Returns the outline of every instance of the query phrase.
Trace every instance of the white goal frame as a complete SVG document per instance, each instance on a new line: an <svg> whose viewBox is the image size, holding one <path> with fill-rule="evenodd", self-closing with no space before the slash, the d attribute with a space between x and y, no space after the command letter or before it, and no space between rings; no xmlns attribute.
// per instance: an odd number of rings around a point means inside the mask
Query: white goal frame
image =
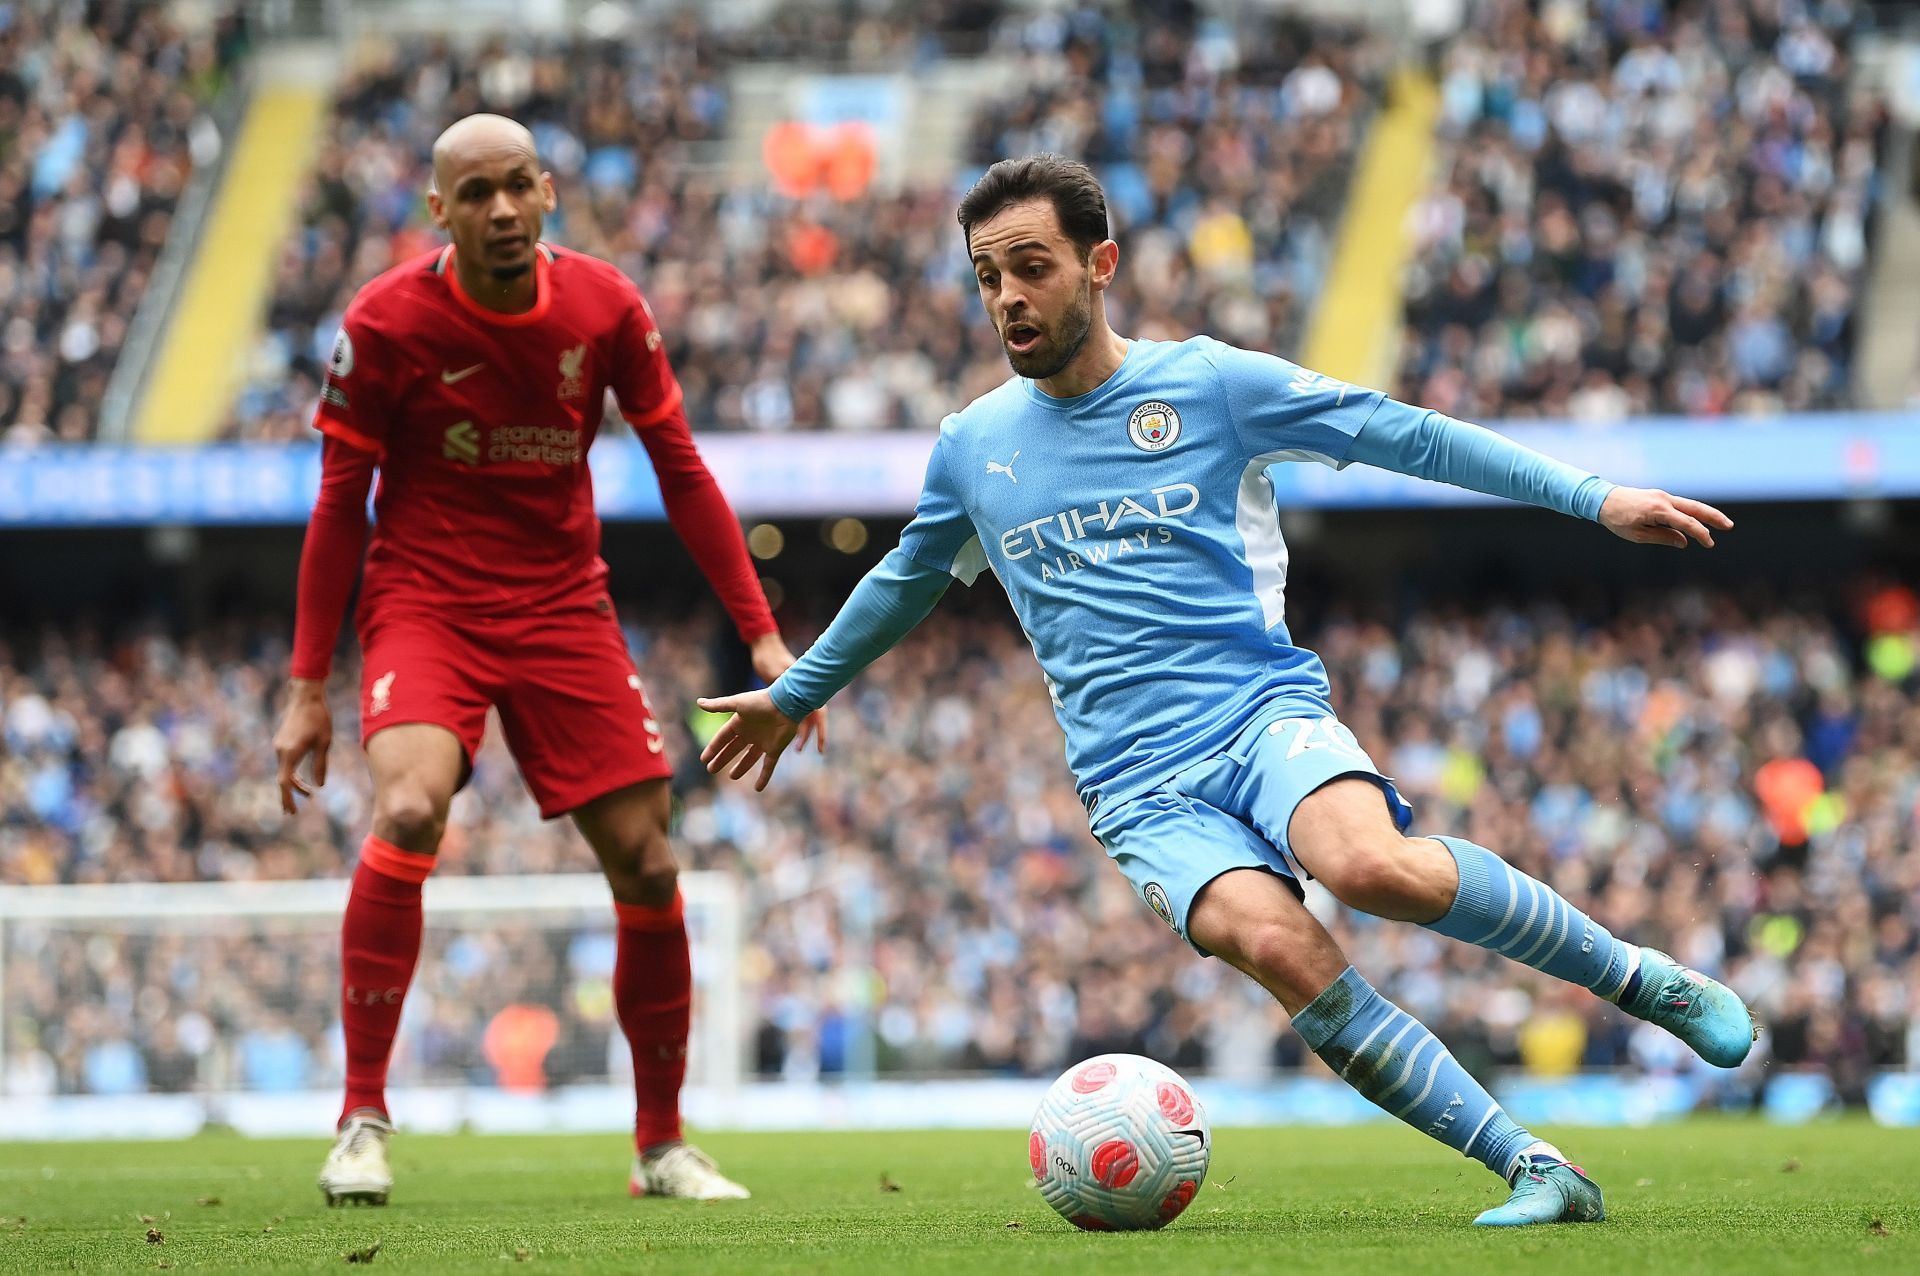
<svg viewBox="0 0 1920 1276"><path fill-rule="evenodd" d="M339 927L350 885L346 879L187 883L131 883L0 887L0 1061L7 1057L6 973L10 927L22 922L89 923L97 929L157 933L191 931L206 923L240 919L277 921L285 932ZM691 926L701 932L695 947L696 995L689 1058L699 1071L687 1080L720 1096L731 1095L740 1087L749 1041L740 957L745 934L743 894L734 878L718 872L682 872L678 879ZM422 892L426 923L471 922L498 915L518 922L545 917L612 925L612 902L605 879L596 873L429 878ZM702 958L717 965L702 972Z"/></svg>

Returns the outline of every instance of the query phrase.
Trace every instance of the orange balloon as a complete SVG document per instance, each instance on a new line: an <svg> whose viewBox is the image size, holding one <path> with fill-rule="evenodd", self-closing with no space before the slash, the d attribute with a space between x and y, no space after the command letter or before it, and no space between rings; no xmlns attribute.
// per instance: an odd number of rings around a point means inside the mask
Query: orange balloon
<svg viewBox="0 0 1920 1276"><path fill-rule="evenodd" d="M763 140L762 155L777 191L788 198L800 199L811 193L818 185L818 166L815 156L815 142L812 128L806 124L788 121L776 124L768 130Z"/></svg>
<svg viewBox="0 0 1920 1276"><path fill-rule="evenodd" d="M877 164L876 148L871 129L863 123L851 122L841 124L831 131L824 141L823 151L826 187L835 200L846 202L859 198L866 193L874 177Z"/></svg>

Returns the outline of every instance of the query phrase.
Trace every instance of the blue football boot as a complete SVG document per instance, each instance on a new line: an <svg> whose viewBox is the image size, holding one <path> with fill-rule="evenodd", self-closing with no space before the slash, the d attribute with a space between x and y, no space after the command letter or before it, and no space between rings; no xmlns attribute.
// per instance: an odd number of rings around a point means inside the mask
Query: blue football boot
<svg viewBox="0 0 1920 1276"><path fill-rule="evenodd" d="M1579 1168L1544 1152L1522 1157L1512 1179L1512 1192L1505 1203L1482 1213L1474 1220L1474 1226L1509 1227L1568 1222L1598 1222L1605 1218L1602 1192Z"/></svg>
<svg viewBox="0 0 1920 1276"><path fill-rule="evenodd" d="M1644 946L1640 949L1640 968L1617 1003L1625 1012L1670 1031L1708 1063L1724 1068L1734 1068L1746 1058L1759 1034L1759 1027L1745 1003L1731 988L1680 964L1667 954Z"/></svg>

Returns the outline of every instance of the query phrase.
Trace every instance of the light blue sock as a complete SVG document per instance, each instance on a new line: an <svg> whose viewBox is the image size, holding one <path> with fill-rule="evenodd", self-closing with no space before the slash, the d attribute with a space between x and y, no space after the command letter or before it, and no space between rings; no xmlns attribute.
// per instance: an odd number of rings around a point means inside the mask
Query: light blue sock
<svg viewBox="0 0 1920 1276"><path fill-rule="evenodd" d="M1343 1079L1383 1110L1510 1180L1514 1162L1537 1139L1513 1121L1422 1024L1379 994L1356 970L1350 967L1291 1021L1308 1045Z"/></svg>
<svg viewBox="0 0 1920 1276"><path fill-rule="evenodd" d="M1490 851L1463 838L1434 837L1452 852L1458 868L1460 888L1448 913L1425 927L1440 934L1470 943L1590 990L1608 1000L1619 1001L1638 969L1638 949L1623 943L1543 883L1509 866Z"/></svg>

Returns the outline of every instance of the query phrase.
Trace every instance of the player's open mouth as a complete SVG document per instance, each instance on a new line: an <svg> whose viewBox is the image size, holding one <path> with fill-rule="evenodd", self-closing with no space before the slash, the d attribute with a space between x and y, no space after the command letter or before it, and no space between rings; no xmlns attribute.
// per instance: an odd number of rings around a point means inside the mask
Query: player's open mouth
<svg viewBox="0 0 1920 1276"><path fill-rule="evenodd" d="M1044 336L1039 329L1027 324L1014 324L1005 329L1004 340L1008 348L1016 353L1025 353L1031 351Z"/></svg>

